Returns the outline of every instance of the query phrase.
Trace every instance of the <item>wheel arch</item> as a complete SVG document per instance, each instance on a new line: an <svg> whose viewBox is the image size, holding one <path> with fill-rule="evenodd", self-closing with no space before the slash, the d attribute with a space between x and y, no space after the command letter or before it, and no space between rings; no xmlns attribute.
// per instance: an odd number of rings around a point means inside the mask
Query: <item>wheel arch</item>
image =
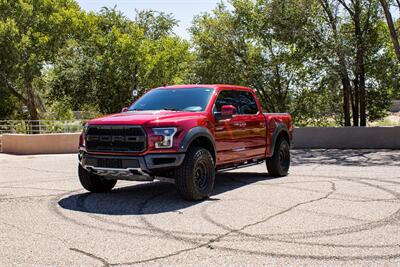
<svg viewBox="0 0 400 267"><path fill-rule="evenodd" d="M195 127L188 131L188 132L185 136L181 142L179 149L179 152L185 153L190 147L195 146L204 148L208 150L213 158L214 162L215 165L216 163L216 147L215 142L213 136L209 130L207 128L198 126L200 127Z"/></svg>
<svg viewBox="0 0 400 267"><path fill-rule="evenodd" d="M287 127L283 124L279 124L276 128L272 136L272 141L270 147L270 157L272 157L274 153L276 142L280 139L278 138L283 138L288 142L289 146L291 146L291 142L289 132Z"/></svg>

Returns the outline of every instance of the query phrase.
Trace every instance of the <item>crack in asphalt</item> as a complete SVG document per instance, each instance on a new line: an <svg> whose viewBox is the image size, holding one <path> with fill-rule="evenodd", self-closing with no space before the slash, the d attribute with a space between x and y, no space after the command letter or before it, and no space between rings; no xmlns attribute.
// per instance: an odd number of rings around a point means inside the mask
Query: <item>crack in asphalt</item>
<svg viewBox="0 0 400 267"><path fill-rule="evenodd" d="M66 244L67 242L67 241L63 239L53 235L46 233L39 232L33 231L28 231L25 229L13 224L7 223L3 221L0 221L1 224L14 228L20 231L21 232L29 233L32 234L42 236L49 238L55 239L62 242Z"/></svg>
<svg viewBox="0 0 400 267"><path fill-rule="evenodd" d="M13 186L0 186L0 188L5 189L30 189L34 190L51 191L68 192L71 190L65 190L49 188L45 188L31 187L25 187L17 186L19 187Z"/></svg>
<svg viewBox="0 0 400 267"><path fill-rule="evenodd" d="M207 242L199 244L194 247L181 250L162 256L155 257L143 260L130 262L110 264L114 266L119 265L131 265L150 262L171 257L176 256L180 254L199 249L205 247L211 247L212 244L220 241L226 237L234 233L239 233L245 229L265 222L269 220L279 216L292 210L300 206L308 204L328 198L332 194L336 191L335 183L331 182L331 191L322 197L302 202L301 202L275 214L267 217L259 221L253 223L247 224L237 229L233 229L215 238L211 239ZM160 195L156 195L144 202L141 209L143 209L146 204L153 199ZM160 231L164 234L169 235L163 230L159 229L155 227L150 225L155 231ZM187 241L180 238L178 239L182 241ZM212 247L215 248L220 248L218 247Z"/></svg>
<svg viewBox="0 0 400 267"><path fill-rule="evenodd" d="M168 232L157 228L143 218L141 218L149 228L150 230L158 232L162 235L170 239L172 239L196 245L194 247L188 248L164 255L131 262L117 263L112 263L109 265L131 265L150 262L168 258L205 247L209 248L212 244L217 242L234 233L241 234L244 229L259 224L290 211L300 206L324 199L328 199L332 194L336 192L336 188L335 183L328 181L327 182L331 183L331 191L322 197L315 199L299 203L291 207L264 219L244 226L238 229L233 229L215 238L211 239L207 242L203 243L187 238L175 236ZM308 258L315 259L329 259L344 260L365 259L365 256L354 256L350 257L334 256L322 256L302 255L291 255L268 253L266 254L271 256ZM149 203L151 201L171 191L156 193L138 205L139 214L143 214L145 208ZM240 250L217 246L213 246L213 248L228 251L240 251L244 253L257 254L255 251L246 251ZM398 256L397 254L395 255L388 255L380 257L372 256L376 258L394 258ZM335 246L331 244L309 243L308 244L310 245ZM382 248L389 247L393 247L393 245L383 245ZM353 247L362 247L368 248L370 246L359 246L357 245ZM375 186L374 184L365 183L366 185ZM353 246L343 246L346 247L351 247Z"/></svg>
<svg viewBox="0 0 400 267"><path fill-rule="evenodd" d="M400 200L400 193L396 191L365 181L381 182L399 186L400 182L384 179L375 179L368 177L352 177L344 176L333 180L331 176L317 175L298 175L296 176L327 178L331 180L322 180L318 182L326 182L332 184L329 192L298 187L282 186L284 188L316 193L324 193L325 195L321 197L297 203L276 213L251 223L246 224L239 228L231 229L217 222L206 213L206 207L201 210L203 218L217 225L222 225L226 232L210 238L211 234L206 237L208 241L204 241L199 237L194 237L196 233L177 231L169 231L157 227L144 216L138 217L144 225L144 227L109 221L105 218L89 214L90 217L106 224L114 225L124 228L135 228L152 233L142 235L156 238L162 237L168 240L174 240L192 245L194 246L162 255L136 261L111 263L104 258L87 251L68 245L69 250L91 258L100 262L104 266L132 265L152 262L162 260L202 248L252 255L267 256L286 258L324 260L339 260L337 261L392 259L399 258L400 254L372 255L354 255L348 256L339 254L335 255L301 255L278 253L266 251L255 251L238 248L227 247L217 243L231 241L228 237L245 236L250 241L255 238L264 240L302 245L365 249L374 248L399 248L400 244L384 245L339 244L299 241L293 240L324 236L340 235L364 231L400 222L400 209L385 218L359 225L311 232L284 233L268 234L258 237L248 234L245 230L280 216L304 205L325 199L358 203L379 202L393 203L397 204ZM137 233L104 228L83 223L77 219L68 217L57 208L57 201L62 196L66 196L81 190L69 191L64 194L58 194L16 197L1 196L0 201L5 200L53 197L49 203L51 210L63 219L92 229L135 236L142 234ZM382 190L396 197L394 198L367 198L354 194L343 194L337 192L336 181L349 181L359 183ZM145 198L142 202L136 203L138 210L137 215L146 215L145 211L152 201L173 191L168 190L147 196L139 196ZM252 183L233 178L233 182L257 186L263 185L268 186L276 186L293 183L305 184L318 181L304 181L280 183ZM88 194L84 194L78 198L76 204L81 212L90 213L85 204ZM66 244L71 243L57 237L44 233L30 232L30 233L60 240ZM354 196L360 199L351 199L332 197L332 193L338 196ZM26 230L14 225L1 222L1 223L25 232ZM329 217L335 214L325 213ZM192 237L179 236L187 234ZM280 237L285 239L274 238L274 236ZM11 187L29 189L23 187ZM41 190L53 190L37 188ZM304 212L308 210L298 209Z"/></svg>
<svg viewBox="0 0 400 267"><path fill-rule="evenodd" d="M386 198L376 199L362 199L364 200L358 199L353 199L337 198L331 197L328 199L343 201L359 203L377 202L395 203L396 203L400 202L400 200L396 198L384 199Z"/></svg>
<svg viewBox="0 0 400 267"><path fill-rule="evenodd" d="M68 248L72 251L74 251L89 257L96 260L101 261L99 262L103 263L103 266L106 267L110 266L110 262L109 264L104 258L100 257L88 252L84 251L80 249L74 248Z"/></svg>
<svg viewBox="0 0 400 267"><path fill-rule="evenodd" d="M2 166L2 168L15 169L19 169L17 170L24 169L34 171L42 173L58 173L69 174L72 172L64 171L50 170L44 169L30 168L32 167L20 166L16 167L10 166Z"/></svg>
<svg viewBox="0 0 400 267"><path fill-rule="evenodd" d="M10 202L16 200L31 200L39 198L45 198L55 196L60 196L57 194L49 194L45 195L32 195L16 197L4 197L0 198L0 202Z"/></svg>

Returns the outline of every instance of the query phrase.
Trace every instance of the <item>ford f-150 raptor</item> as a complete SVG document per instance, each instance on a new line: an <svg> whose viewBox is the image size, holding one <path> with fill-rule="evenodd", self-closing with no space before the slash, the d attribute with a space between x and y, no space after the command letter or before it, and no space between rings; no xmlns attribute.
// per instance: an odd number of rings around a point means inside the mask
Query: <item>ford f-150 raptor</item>
<svg viewBox="0 0 400 267"><path fill-rule="evenodd" d="M216 172L265 162L270 176L287 176L290 163L290 146L293 132L292 117L288 114L263 113L261 105L254 91L247 87L227 85L180 85L156 88L146 93L128 108L124 108L121 113L102 117L91 120L87 123L80 137L79 152L79 178L83 187L91 192L106 192L112 190L118 180L149 181L165 179L174 182L180 195L186 200L201 200L209 197L213 189Z"/></svg>

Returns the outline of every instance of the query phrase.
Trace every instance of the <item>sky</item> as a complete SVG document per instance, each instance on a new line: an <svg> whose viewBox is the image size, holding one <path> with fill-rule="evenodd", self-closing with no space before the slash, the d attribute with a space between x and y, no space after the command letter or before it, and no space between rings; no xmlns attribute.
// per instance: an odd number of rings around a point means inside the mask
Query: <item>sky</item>
<svg viewBox="0 0 400 267"><path fill-rule="evenodd" d="M142 10L151 9L173 14L175 19L180 20L179 25L175 30L176 34L186 39L190 40L190 35L187 29L190 27L194 16L202 13L203 12L211 11L221 0L76 0L82 8L87 11L98 11L104 6L112 8L112 7L116 6L118 10L122 11L124 15L130 18L133 18L135 14L135 9Z"/></svg>

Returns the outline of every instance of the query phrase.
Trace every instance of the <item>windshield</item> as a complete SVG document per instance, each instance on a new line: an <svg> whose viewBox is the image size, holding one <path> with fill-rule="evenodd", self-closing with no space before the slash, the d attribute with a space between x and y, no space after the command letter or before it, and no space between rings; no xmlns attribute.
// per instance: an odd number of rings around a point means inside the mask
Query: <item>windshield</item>
<svg viewBox="0 0 400 267"><path fill-rule="evenodd" d="M204 111L214 90L210 88L184 88L180 89L155 89L149 92L143 96L132 105L129 109L129 111L133 111L162 110L185 111L190 111L195 112L200 111Z"/></svg>

